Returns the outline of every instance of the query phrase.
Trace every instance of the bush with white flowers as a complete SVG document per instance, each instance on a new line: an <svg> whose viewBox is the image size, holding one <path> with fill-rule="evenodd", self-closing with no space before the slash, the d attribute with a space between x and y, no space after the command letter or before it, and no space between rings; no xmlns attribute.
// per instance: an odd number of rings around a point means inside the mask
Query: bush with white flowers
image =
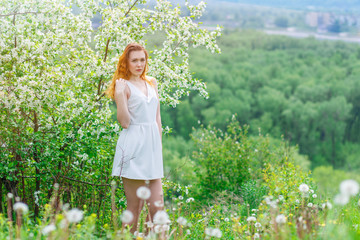
<svg viewBox="0 0 360 240"><path fill-rule="evenodd" d="M142 0L137 0L130 4L126 0L117 1L77 0L63 1L43 0L39 1L21 0L1 0L0 7L0 155L2 163L0 167L0 175L10 181L17 181L17 173L32 176L37 184L27 184L27 186L39 186L27 192L48 192L50 189L39 189L51 186L39 183L55 181L53 177L68 183L70 189L74 179L100 184L99 179L107 179L116 141L119 131L119 125L111 120L110 100L103 95L115 70L115 66L121 53L127 44L135 41L145 45L146 36L163 32L166 36L161 46L152 50L148 74L158 79L161 102L174 106L179 102L179 98L189 93L190 89L199 91L201 95L208 96L203 82L193 78L189 70L189 48L203 46L213 53L221 52L215 41L220 34L220 27L213 31L202 28L194 21L202 15L205 9L204 1L194 5L186 4L187 14L182 13L180 6L174 7L166 0L158 0L155 5ZM91 20L97 14L101 14L102 25L93 29ZM79 15L72 12L71 5L77 5L80 10Z"/></svg>

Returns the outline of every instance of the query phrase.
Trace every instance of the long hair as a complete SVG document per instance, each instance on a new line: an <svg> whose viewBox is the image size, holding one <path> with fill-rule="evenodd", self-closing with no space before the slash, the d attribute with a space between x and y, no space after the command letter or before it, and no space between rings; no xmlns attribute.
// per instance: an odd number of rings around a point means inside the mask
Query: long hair
<svg viewBox="0 0 360 240"><path fill-rule="evenodd" d="M145 66L144 70L140 76L141 79L148 82L151 86L153 85L151 81L150 81L146 78L146 74L148 70L148 53L145 48L141 45L137 43L131 43L126 46L126 47L119 59L116 70L113 76L112 81L109 86L105 93L110 98L114 99L115 88L116 80L120 79L121 78L127 80L131 77L131 73L128 68L129 57L131 52L134 51L144 51L146 60Z"/></svg>

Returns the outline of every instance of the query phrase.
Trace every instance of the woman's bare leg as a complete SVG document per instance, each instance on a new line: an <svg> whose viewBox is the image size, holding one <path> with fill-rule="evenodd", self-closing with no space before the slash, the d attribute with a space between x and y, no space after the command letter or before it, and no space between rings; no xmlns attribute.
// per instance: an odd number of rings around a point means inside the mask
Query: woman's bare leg
<svg viewBox="0 0 360 240"><path fill-rule="evenodd" d="M141 210L143 206L143 201L142 201L137 197L136 192L139 187L145 185L145 183L143 180L139 180L129 179L122 177L123 182L124 190L127 202L127 210L131 211L132 212L134 216L133 221L128 224L128 225L132 226L130 231L133 233L136 231L136 228L138 220Z"/></svg>
<svg viewBox="0 0 360 240"><path fill-rule="evenodd" d="M129 179L122 177L123 182L124 190L127 202L127 209L133 213L134 217L133 221L128 225L132 225L131 232L134 233L136 229L137 224L140 213L143 206L143 201L138 198L136 194L137 189L141 186L146 186L150 188L151 194L150 198L146 201L149 207L151 220L152 220L156 212L163 209L163 198L162 183L160 179L149 180L147 185L144 180L139 180ZM150 220L149 217L148 215L148 220Z"/></svg>
<svg viewBox="0 0 360 240"><path fill-rule="evenodd" d="M163 209L164 202L163 198L163 194L162 185L161 179L153 179L155 180L150 180L148 188L149 186L151 193L151 194L150 198L147 201L149 207L151 219L152 221L156 212Z"/></svg>

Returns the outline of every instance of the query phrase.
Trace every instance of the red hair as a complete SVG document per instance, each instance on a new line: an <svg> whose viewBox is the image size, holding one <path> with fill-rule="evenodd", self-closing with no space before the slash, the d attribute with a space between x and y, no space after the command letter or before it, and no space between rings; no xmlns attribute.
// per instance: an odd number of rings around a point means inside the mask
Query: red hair
<svg viewBox="0 0 360 240"><path fill-rule="evenodd" d="M110 98L114 99L115 88L116 80L120 79L121 78L127 80L131 77L131 74L128 68L129 57L131 52L134 51L143 51L145 54L146 61L144 70L140 76L140 78L147 82L151 85L153 85L153 83L146 78L146 74L148 70L148 53L145 48L141 45L137 43L131 43L126 46L126 47L119 59L116 70L113 76L112 81L109 86L105 93Z"/></svg>

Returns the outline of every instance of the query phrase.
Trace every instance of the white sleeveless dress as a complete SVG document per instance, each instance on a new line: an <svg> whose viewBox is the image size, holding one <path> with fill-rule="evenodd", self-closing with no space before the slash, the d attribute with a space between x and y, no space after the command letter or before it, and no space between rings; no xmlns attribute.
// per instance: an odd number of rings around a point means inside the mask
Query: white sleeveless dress
<svg viewBox="0 0 360 240"><path fill-rule="evenodd" d="M128 108L130 116L130 124L128 128L121 131L118 139L113 163L112 176L119 176L131 179L147 180L163 178L163 170L162 147L161 139L158 126L156 120L157 109L159 100L158 100L155 89L146 82L148 97L129 81L125 80L131 92L131 94L128 100Z"/></svg>

